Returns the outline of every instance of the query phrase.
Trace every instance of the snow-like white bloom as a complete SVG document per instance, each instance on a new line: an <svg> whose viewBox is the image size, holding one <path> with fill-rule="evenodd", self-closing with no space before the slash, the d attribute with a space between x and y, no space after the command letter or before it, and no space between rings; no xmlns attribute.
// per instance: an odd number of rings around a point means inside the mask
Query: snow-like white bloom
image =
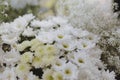
<svg viewBox="0 0 120 80"><path fill-rule="evenodd" d="M42 21L34 20L31 22L31 26L35 27L39 27L44 30L46 30L50 29L56 25L51 21L49 19L48 21L44 20Z"/></svg>
<svg viewBox="0 0 120 80"><path fill-rule="evenodd" d="M59 17L55 17L51 20L56 24L58 24L63 25L67 23L69 21L67 19Z"/></svg>
<svg viewBox="0 0 120 80"><path fill-rule="evenodd" d="M21 55L20 59L21 63L26 63L30 62L31 63L33 59L33 53L29 52L26 52L22 55Z"/></svg>
<svg viewBox="0 0 120 80"><path fill-rule="evenodd" d="M90 42L97 43L100 38L99 36L91 33L90 33L84 37L86 38L86 39L90 41Z"/></svg>
<svg viewBox="0 0 120 80"><path fill-rule="evenodd" d="M74 28L74 30L72 30L72 35L74 35L74 36L79 38L82 37L86 36L90 33L88 31L77 28Z"/></svg>
<svg viewBox="0 0 120 80"><path fill-rule="evenodd" d="M12 27L14 25L13 29L14 28L15 28L19 31L20 30L24 30L28 24L26 20L22 17L18 17L20 18L15 19L13 23L11 24L13 24Z"/></svg>
<svg viewBox="0 0 120 80"><path fill-rule="evenodd" d="M5 34L9 33L10 28L10 24L8 23L2 23L0 26L0 34Z"/></svg>
<svg viewBox="0 0 120 80"><path fill-rule="evenodd" d="M67 40L71 40L72 38L73 37L69 34L66 34L68 33L63 30L58 30L60 29L57 30L54 32L55 36L55 40L58 42L66 41ZM69 31L68 30L68 32L69 32Z"/></svg>
<svg viewBox="0 0 120 80"><path fill-rule="evenodd" d="M100 80L96 75L92 74L92 73L89 69L85 69L83 68L78 70L80 71L79 72L77 78L79 80Z"/></svg>
<svg viewBox="0 0 120 80"><path fill-rule="evenodd" d="M5 68L5 70L1 76L0 77L1 80L16 80L16 76L15 69L13 68Z"/></svg>
<svg viewBox="0 0 120 80"><path fill-rule="evenodd" d="M62 59L56 59L55 63L52 65L52 68L57 71L58 69L60 71L65 64L66 66L67 59L66 61L63 57Z"/></svg>
<svg viewBox="0 0 120 80"><path fill-rule="evenodd" d="M48 32L42 31L37 34L39 35L35 35L37 36L35 37L44 43L52 43L54 40L54 35L55 35L52 31Z"/></svg>
<svg viewBox="0 0 120 80"><path fill-rule="evenodd" d="M76 41L72 40L74 41L65 40L67 41L62 41L56 44L56 46L60 49L66 50L67 51L71 51L75 49L76 47Z"/></svg>
<svg viewBox="0 0 120 80"><path fill-rule="evenodd" d="M95 45L96 44L87 40L82 39L84 40L80 40L76 43L79 45L77 45L79 49L89 49L94 47Z"/></svg>
<svg viewBox="0 0 120 80"><path fill-rule="evenodd" d="M20 55L19 52L18 52L14 49L13 49L9 52L5 52L7 53L2 56L3 62L3 63L7 63L6 64L14 66L20 59Z"/></svg>
<svg viewBox="0 0 120 80"><path fill-rule="evenodd" d="M4 41L5 43L12 44L16 43L19 38L18 39L18 35L14 34L9 34L7 35L2 35L1 37L3 42Z"/></svg>
<svg viewBox="0 0 120 80"><path fill-rule="evenodd" d="M27 75L27 79L30 80L41 80L31 72Z"/></svg>
<svg viewBox="0 0 120 80"><path fill-rule="evenodd" d="M19 51L23 51L23 50L31 45L30 41L23 41L22 43L17 45L17 50Z"/></svg>
<svg viewBox="0 0 120 80"><path fill-rule="evenodd" d="M31 13L32 14L27 14L23 15L23 18L28 22L29 22L36 17Z"/></svg>
<svg viewBox="0 0 120 80"><path fill-rule="evenodd" d="M42 78L44 79L42 80L51 80L49 79L53 80L54 79L52 75L53 74L53 70L51 70L47 69L44 73Z"/></svg>
<svg viewBox="0 0 120 80"><path fill-rule="evenodd" d="M53 74L53 78L56 80L64 80L63 74L62 74L59 72L54 72Z"/></svg>
<svg viewBox="0 0 120 80"><path fill-rule="evenodd" d="M34 57L33 59L32 66L34 66L36 68L40 68L42 63L42 59L39 57Z"/></svg>
<svg viewBox="0 0 120 80"><path fill-rule="evenodd" d="M115 77L115 73L114 72L110 72L109 70L105 71L102 71L102 77L100 77L104 80L116 80Z"/></svg>
<svg viewBox="0 0 120 80"><path fill-rule="evenodd" d="M84 67L92 62L89 60L89 56L88 55L90 54L86 55L85 51L79 51L79 52L71 54L72 55L68 56L70 61L72 61L80 67Z"/></svg>
<svg viewBox="0 0 120 80"><path fill-rule="evenodd" d="M29 71L31 68L29 64L21 63L19 63L15 69L15 71L17 75L17 76L22 78L26 76L29 72Z"/></svg>
<svg viewBox="0 0 120 80"><path fill-rule="evenodd" d="M78 79L76 77L78 72L77 67L73 64L70 62L67 63L63 66L61 71L60 71L63 75L64 79L68 79L71 80Z"/></svg>
<svg viewBox="0 0 120 80"><path fill-rule="evenodd" d="M26 28L22 34L24 36L29 36L27 37L34 36L35 35L35 31L34 33L33 28L28 27L27 30Z"/></svg>
<svg viewBox="0 0 120 80"><path fill-rule="evenodd" d="M107 29L108 30L117 26L118 22L116 15L116 14L113 13L113 0L107 0L109 1L103 0L78 0L74 1L70 0L58 0L56 7L56 11L58 12L57 14L62 16L66 16L70 22L71 22L74 27L79 27L99 34L103 29ZM114 25L116 26L113 26Z"/></svg>

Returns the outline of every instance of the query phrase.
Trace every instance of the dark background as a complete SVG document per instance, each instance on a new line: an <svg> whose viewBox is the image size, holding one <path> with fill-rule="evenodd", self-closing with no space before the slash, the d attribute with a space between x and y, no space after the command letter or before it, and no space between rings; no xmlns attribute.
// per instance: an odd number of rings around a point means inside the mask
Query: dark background
<svg viewBox="0 0 120 80"><path fill-rule="evenodd" d="M115 9L114 7L114 12L120 11L120 0L114 0L114 2L118 3L118 9Z"/></svg>
<svg viewBox="0 0 120 80"><path fill-rule="evenodd" d="M118 8L116 10L114 7L114 12L119 12L120 10L120 0L114 0L114 2L118 3ZM116 77L117 80L120 80L120 75L119 73ZM119 13L119 17L120 19L120 15Z"/></svg>

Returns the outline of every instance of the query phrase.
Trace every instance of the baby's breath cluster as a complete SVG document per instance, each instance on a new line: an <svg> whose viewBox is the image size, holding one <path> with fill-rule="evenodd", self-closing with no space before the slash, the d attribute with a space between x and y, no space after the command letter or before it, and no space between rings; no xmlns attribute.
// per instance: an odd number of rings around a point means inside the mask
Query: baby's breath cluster
<svg viewBox="0 0 120 80"><path fill-rule="evenodd" d="M76 1L68 0L58 0L58 2L56 6L56 10L58 13L58 15L65 16L67 17L74 27L80 27L96 34L96 33L100 35L104 31L108 31L114 28L119 26L120 24L117 18L118 17L118 13L116 12L115 14L113 11L114 7L118 8L117 3L115 3L113 2L118 0L74 0Z"/></svg>

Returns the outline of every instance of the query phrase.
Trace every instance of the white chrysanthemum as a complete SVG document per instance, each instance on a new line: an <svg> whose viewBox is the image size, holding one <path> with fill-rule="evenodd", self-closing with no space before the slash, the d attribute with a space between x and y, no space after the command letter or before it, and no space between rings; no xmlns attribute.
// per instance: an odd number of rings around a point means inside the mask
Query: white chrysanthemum
<svg viewBox="0 0 120 80"><path fill-rule="evenodd" d="M31 68L29 64L23 63L19 63L16 68L15 71L19 78L20 76L21 78L25 76L29 73L29 71Z"/></svg>
<svg viewBox="0 0 120 80"><path fill-rule="evenodd" d="M83 69L79 69L79 72L77 78L79 80L100 80L97 76L92 73L89 69L87 69L81 68Z"/></svg>
<svg viewBox="0 0 120 80"><path fill-rule="evenodd" d="M54 17L52 18L52 22L54 22L56 24L64 25L69 21L67 19L60 17Z"/></svg>
<svg viewBox="0 0 120 80"><path fill-rule="evenodd" d="M41 32L40 31L38 35L36 35L36 38L40 40L41 42L46 43L52 43L54 40L54 33L51 31L48 32L42 31Z"/></svg>
<svg viewBox="0 0 120 80"><path fill-rule="evenodd" d="M43 76L42 75L43 80L54 80L53 76L53 72L55 71L48 69L46 71L45 69Z"/></svg>
<svg viewBox="0 0 120 80"><path fill-rule="evenodd" d="M100 37L94 34L90 33L84 37L91 42L97 43L100 38Z"/></svg>
<svg viewBox="0 0 120 80"><path fill-rule="evenodd" d="M12 29L10 29L10 24L8 23L2 23L0 26L0 34L8 34L10 32L8 31Z"/></svg>
<svg viewBox="0 0 120 80"><path fill-rule="evenodd" d="M29 80L41 80L36 76L32 74L34 73L31 72L28 74L26 79Z"/></svg>
<svg viewBox="0 0 120 80"><path fill-rule="evenodd" d="M3 42L4 41L5 43L12 44L13 44L17 42L19 38L18 39L18 35L14 33L15 34L11 34L3 35L1 37Z"/></svg>
<svg viewBox="0 0 120 80"><path fill-rule="evenodd" d="M85 67L92 62L88 59L90 59L88 55L90 54L87 55L84 51L79 51L79 52L71 54L72 55L68 56L70 61L72 61L77 65L80 67ZM92 65L94 65L93 63Z"/></svg>
<svg viewBox="0 0 120 80"><path fill-rule="evenodd" d="M52 28L52 27L56 25L51 21L49 19L48 21L44 20L42 21L34 20L31 22L31 26L34 27L39 27L43 30L48 30Z"/></svg>
<svg viewBox="0 0 120 80"><path fill-rule="evenodd" d="M32 66L34 66L36 68L40 68L43 62L42 63L42 58L38 57L34 57L33 59Z"/></svg>
<svg viewBox="0 0 120 80"><path fill-rule="evenodd" d="M70 62L67 63L63 66L61 71L60 71L63 75L64 79L74 80L77 79L76 77L78 73L77 67L73 64Z"/></svg>
<svg viewBox="0 0 120 80"><path fill-rule="evenodd" d="M84 37L90 33L88 31L77 28L74 28L72 31L72 35L79 38Z"/></svg>
<svg viewBox="0 0 120 80"><path fill-rule="evenodd" d="M101 79L104 80L116 80L115 77L115 73L113 72L109 72L109 70L105 71L102 71L102 75Z"/></svg>
<svg viewBox="0 0 120 80"><path fill-rule="evenodd" d="M27 14L23 15L23 17L26 21L27 22L29 23L31 20L35 18L35 16L31 13L32 14Z"/></svg>
<svg viewBox="0 0 120 80"><path fill-rule="evenodd" d="M30 46L31 46L31 45L30 41L23 41L22 43L17 45L17 49L18 51L22 51L26 48Z"/></svg>
<svg viewBox="0 0 120 80"><path fill-rule="evenodd" d="M60 29L57 30L54 32L55 36L55 40L58 42L66 41L67 40L71 40L72 38L73 37L69 34L66 34L68 33L63 30L58 30Z"/></svg>
<svg viewBox="0 0 120 80"><path fill-rule="evenodd" d="M52 68L57 71L57 70L61 71L63 66L66 65L67 59L66 61L63 57L62 59L56 59L55 63L52 65Z"/></svg>
<svg viewBox="0 0 120 80"><path fill-rule="evenodd" d="M28 22L22 17L16 18L12 24L14 24L12 26L17 29L16 30L18 30L18 31L23 31L26 27L28 25ZM14 26L13 26L14 25Z"/></svg>
<svg viewBox="0 0 120 80"><path fill-rule="evenodd" d="M83 39L81 41L80 39L77 43L78 50L79 49L83 49L81 50L90 49L96 46L94 45L97 44L90 41Z"/></svg>
<svg viewBox="0 0 120 80"><path fill-rule="evenodd" d="M14 68L9 69L11 68L5 68L5 69L1 76L0 77L1 80L16 80L16 74Z"/></svg>
<svg viewBox="0 0 120 80"><path fill-rule="evenodd" d="M30 62L31 63L33 59L33 53L31 52L25 52L25 53L21 55L20 61L23 63L29 63Z"/></svg>
<svg viewBox="0 0 120 80"><path fill-rule="evenodd" d="M33 28L28 27L27 30L26 28L22 34L24 36L29 36L27 37L34 36L35 35L35 31L34 33Z"/></svg>
<svg viewBox="0 0 120 80"><path fill-rule="evenodd" d="M14 49L13 49L9 52L5 52L7 53L3 55L3 62L7 64L8 66L9 64L14 66L16 62L17 63L20 59L20 57L19 52L18 52Z"/></svg>
<svg viewBox="0 0 120 80"><path fill-rule="evenodd" d="M76 41L75 40L71 41L67 40L66 41L62 41L56 44L56 46L60 49L66 50L67 51L71 51L75 49L76 47Z"/></svg>
<svg viewBox="0 0 120 80"><path fill-rule="evenodd" d="M54 72L53 75L54 80L64 80L63 74L59 72Z"/></svg>

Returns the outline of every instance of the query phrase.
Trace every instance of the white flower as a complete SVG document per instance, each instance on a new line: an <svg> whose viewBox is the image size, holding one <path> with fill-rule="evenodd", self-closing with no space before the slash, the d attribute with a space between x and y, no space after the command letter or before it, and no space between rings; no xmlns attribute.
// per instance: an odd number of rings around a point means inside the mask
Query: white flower
<svg viewBox="0 0 120 80"><path fill-rule="evenodd" d="M31 68L29 64L21 63L19 63L15 69L15 71L19 78L20 76L21 78L26 76L29 72L29 71Z"/></svg>
<svg viewBox="0 0 120 80"><path fill-rule="evenodd" d="M54 33L51 31L47 32L41 31L41 33L40 31L36 37L38 39L42 42L45 43L52 43L54 40Z"/></svg>
<svg viewBox="0 0 120 80"><path fill-rule="evenodd" d="M16 74L14 68L9 69L11 68L5 68L5 69L1 76L0 75L1 78L0 79L3 80L16 80Z"/></svg>
<svg viewBox="0 0 120 80"><path fill-rule="evenodd" d="M29 23L25 20L27 19L24 19L24 18L20 16L19 18L16 18L12 24L15 26L13 27L19 30L17 31L23 31L25 29L28 24Z"/></svg>
<svg viewBox="0 0 120 80"><path fill-rule="evenodd" d="M29 80L41 80L31 72L29 72L26 79Z"/></svg>
<svg viewBox="0 0 120 80"><path fill-rule="evenodd" d="M18 39L19 39L17 34L5 34L7 35L2 35L1 37L3 42L4 41L5 43L12 44L16 43Z"/></svg>
<svg viewBox="0 0 120 80"><path fill-rule="evenodd" d="M77 78L79 80L96 80L96 79L98 80L100 79L95 76L97 75L93 75L91 71L89 69L85 69L83 68L78 70L80 71L79 72ZM97 78L95 78L95 77L96 77Z"/></svg>
<svg viewBox="0 0 120 80"><path fill-rule="evenodd" d="M53 75L54 80L65 80L63 78L63 74L62 74L59 72L54 72Z"/></svg>
<svg viewBox="0 0 120 80"><path fill-rule="evenodd" d="M24 15L23 16L23 17L28 23L33 19L36 17L32 14L26 14ZM35 1L36 0L34 0L34 1Z"/></svg>
<svg viewBox="0 0 120 80"><path fill-rule="evenodd" d="M36 68L40 68L43 62L42 63L42 58L38 57L34 57L33 59L32 66L34 66Z"/></svg>
<svg viewBox="0 0 120 80"><path fill-rule="evenodd" d="M48 20L37 21L39 20L34 20L31 22L31 26L34 27L39 27L43 30L48 30L52 28L52 27L56 25L51 21L50 20L46 21Z"/></svg>
<svg viewBox="0 0 120 80"><path fill-rule="evenodd" d="M86 49L90 49L94 47L95 45L95 43L89 41L84 39L80 40L77 42L77 45L78 49L85 50Z"/></svg>
<svg viewBox="0 0 120 80"><path fill-rule="evenodd" d="M64 18L60 17L53 17L52 20L55 24L58 24L63 25L67 23L69 21Z"/></svg>
<svg viewBox="0 0 120 80"><path fill-rule="evenodd" d="M56 45L59 49L68 50L66 51L71 51L75 49L76 47L76 41L72 40L74 41L65 40L67 41L62 41L56 44Z"/></svg>
<svg viewBox="0 0 120 80"><path fill-rule="evenodd" d="M0 26L0 34L6 34L10 33L11 28L10 30L10 24L8 23L2 23Z"/></svg>
<svg viewBox="0 0 120 80"><path fill-rule="evenodd" d="M70 62L67 63L63 66L61 71L60 71L63 75L64 79L75 80L78 73L77 67L73 64Z"/></svg>
<svg viewBox="0 0 120 80"><path fill-rule="evenodd" d="M25 52L25 53L21 55L20 61L23 63L31 62L29 63L31 63L33 59L33 53L29 52Z"/></svg>
<svg viewBox="0 0 120 80"><path fill-rule="evenodd" d="M55 36L55 40L58 42L67 41L68 39L68 41L72 39L72 36L68 34L66 34L66 32L62 30L57 30L54 32Z"/></svg>
<svg viewBox="0 0 120 80"><path fill-rule="evenodd" d="M63 66L66 65L67 59L66 61L63 57L62 59L56 59L55 63L52 65L52 68L57 71L61 71Z"/></svg>
<svg viewBox="0 0 120 80"><path fill-rule="evenodd" d="M84 37L90 33L88 31L77 28L74 28L72 31L72 33L74 36L79 38Z"/></svg>
<svg viewBox="0 0 120 80"><path fill-rule="evenodd" d="M53 70L47 69L46 71L45 69L43 76L42 75L43 80L54 80L53 75Z"/></svg>
<svg viewBox="0 0 120 80"><path fill-rule="evenodd" d="M14 49L13 49L9 52L8 52L4 55L3 56L3 62L9 64L13 65L14 67L15 63L17 63L20 59L20 57L19 52L18 52Z"/></svg>
<svg viewBox="0 0 120 80"><path fill-rule="evenodd" d="M97 35L90 33L84 37L86 38L86 39L92 42L97 43L100 38L100 37L97 36Z"/></svg>
<svg viewBox="0 0 120 80"><path fill-rule="evenodd" d="M92 61L88 59L90 59L88 55L90 54L87 55L85 52L86 51L79 51L75 53L71 53L73 54L69 53L72 54L70 56L68 55L70 61L72 61L80 67L85 67L92 62L89 61ZM93 65L93 64L92 63L92 65Z"/></svg>
<svg viewBox="0 0 120 80"><path fill-rule="evenodd" d="M24 36L29 36L27 37L34 36L35 35L35 31L34 33L33 28L28 27L27 30L26 28L22 34Z"/></svg>
<svg viewBox="0 0 120 80"><path fill-rule="evenodd" d="M18 51L22 51L26 48L30 46L31 46L31 42L26 40L27 41L24 41L20 44L17 45L17 49Z"/></svg>
<svg viewBox="0 0 120 80"><path fill-rule="evenodd" d="M115 77L115 73L113 72L109 72L109 70L105 71L102 71L102 76L101 74L102 78L101 76L102 80L116 80Z"/></svg>

